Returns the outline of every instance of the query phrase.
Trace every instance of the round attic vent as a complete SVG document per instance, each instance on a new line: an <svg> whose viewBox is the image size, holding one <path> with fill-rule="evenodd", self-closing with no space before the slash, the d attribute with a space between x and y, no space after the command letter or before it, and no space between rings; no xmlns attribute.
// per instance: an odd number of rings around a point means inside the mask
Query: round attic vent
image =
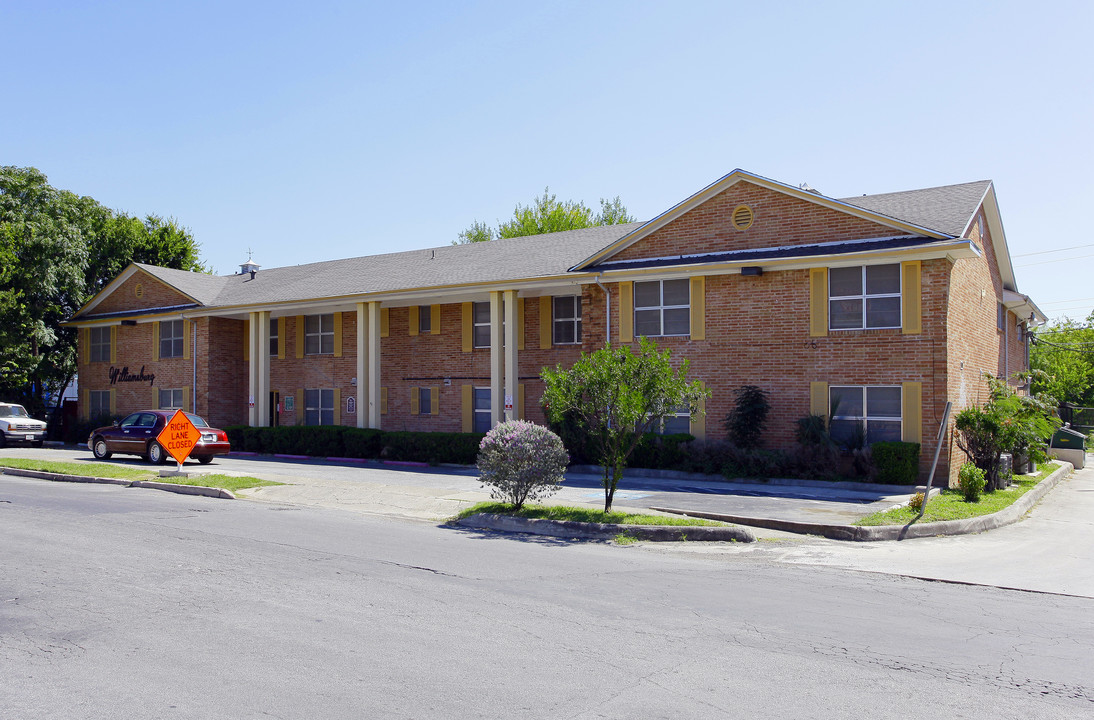
<svg viewBox="0 0 1094 720"><path fill-rule="evenodd" d="M747 230L754 223L754 214L751 208L746 205L739 205L733 211L731 218L732 224L737 230L742 231Z"/></svg>
<svg viewBox="0 0 1094 720"><path fill-rule="evenodd" d="M137 298L141 298L143 295L143 285L139 283L134 286L134 293Z"/></svg>

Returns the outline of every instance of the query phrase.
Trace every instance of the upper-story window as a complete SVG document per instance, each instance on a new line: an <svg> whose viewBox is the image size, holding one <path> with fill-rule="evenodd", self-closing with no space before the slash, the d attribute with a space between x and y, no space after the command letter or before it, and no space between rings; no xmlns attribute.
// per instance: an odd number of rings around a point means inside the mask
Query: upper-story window
<svg viewBox="0 0 1094 720"><path fill-rule="evenodd" d="M418 313L418 332L421 334L431 333L432 329L432 308L428 305L419 306Z"/></svg>
<svg viewBox="0 0 1094 720"><path fill-rule="evenodd" d="M92 327L90 330L90 362L109 362L111 358L111 327Z"/></svg>
<svg viewBox="0 0 1094 720"><path fill-rule="evenodd" d="M173 321L160 321L160 349L159 354L160 358L174 358L183 357L184 353L184 329L182 320L177 320Z"/></svg>
<svg viewBox="0 0 1094 720"><path fill-rule="evenodd" d="M276 357L279 353L279 322L277 318L270 318L269 345L270 355Z"/></svg>
<svg viewBox="0 0 1094 720"><path fill-rule="evenodd" d="M829 268L829 322L831 330L901 328L901 273L899 264Z"/></svg>
<svg viewBox="0 0 1094 720"><path fill-rule="evenodd" d="M581 330L582 326L581 311L581 296L558 296L553 298L553 344L580 344L582 340Z"/></svg>
<svg viewBox="0 0 1094 720"><path fill-rule="evenodd" d="M490 302L475 302L473 305L473 346L477 348L490 347Z"/></svg>
<svg viewBox="0 0 1094 720"><path fill-rule="evenodd" d="M639 336L687 336L690 332L690 291L688 279L634 282L634 335Z"/></svg>
<svg viewBox="0 0 1094 720"><path fill-rule="evenodd" d="M329 314L305 316L305 354L311 355L318 354L334 354L334 314Z"/></svg>

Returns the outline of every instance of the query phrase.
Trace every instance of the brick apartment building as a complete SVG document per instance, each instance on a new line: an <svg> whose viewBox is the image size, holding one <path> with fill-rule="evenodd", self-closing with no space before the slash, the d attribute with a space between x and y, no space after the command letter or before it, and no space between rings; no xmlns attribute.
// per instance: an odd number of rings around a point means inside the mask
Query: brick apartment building
<svg viewBox="0 0 1094 720"><path fill-rule="evenodd" d="M568 363L602 346L633 343L643 334L691 363L691 374L712 389L705 416L669 418L666 431L688 430L699 437L719 437L736 388L749 383L765 388L771 399L770 437L792 438L794 422L810 412L831 416L833 433L863 428L869 440L900 439L922 443L926 469L947 399L958 409L987 400L984 372L1009 378L1028 368L1028 326L1046 319L1029 298L1018 293L991 181L838 200L736 170L647 222L270 269L247 263L235 275L215 276L133 264L71 318L79 330L80 407L84 418L154 407L194 410L215 425L332 424L423 431L483 431L507 414L542 423L540 368ZM941 476L954 473L952 438L943 440Z"/></svg>

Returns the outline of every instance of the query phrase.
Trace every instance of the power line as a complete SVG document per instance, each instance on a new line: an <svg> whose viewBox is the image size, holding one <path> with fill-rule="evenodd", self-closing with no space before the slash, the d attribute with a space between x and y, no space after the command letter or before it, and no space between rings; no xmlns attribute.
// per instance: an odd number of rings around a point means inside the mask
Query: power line
<svg viewBox="0 0 1094 720"><path fill-rule="evenodd" d="M1015 267L1027 267L1060 262L1067 262L1080 259L1084 259L1094 257L1094 255L1086 255L1084 256L1080 256L1068 258L1063 258L1032 263L1020 264L1015 265Z"/></svg>
<svg viewBox="0 0 1094 720"><path fill-rule="evenodd" d="M1094 301L1094 297L1089 298L1082 298L1063 300L1057 301L1043 302L1039 304L1043 305L1054 305L1070 303L1075 302Z"/></svg>
<svg viewBox="0 0 1094 720"><path fill-rule="evenodd" d="M1012 257L1021 257L1044 254L1067 251L1077 249L1081 249L1090 247L1094 247L1094 243L1088 244L1066 248L1051 250L1039 251L1035 252L1012 255Z"/></svg>

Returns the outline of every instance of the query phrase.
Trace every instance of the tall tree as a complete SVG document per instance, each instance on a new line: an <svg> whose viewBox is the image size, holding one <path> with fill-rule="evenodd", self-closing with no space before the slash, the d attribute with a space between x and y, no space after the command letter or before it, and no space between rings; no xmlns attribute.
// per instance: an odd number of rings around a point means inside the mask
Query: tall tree
<svg viewBox="0 0 1094 720"><path fill-rule="evenodd" d="M107 209L91 198L50 187L45 175L35 168L0 167L0 397L21 401L33 412L42 412L47 397L57 396L74 377L77 365L76 332L60 325L133 260L182 269L206 271L198 256L198 245L188 231L175 222L150 215L143 221Z"/></svg>
<svg viewBox="0 0 1094 720"><path fill-rule="evenodd" d="M602 481L605 493L605 512L610 512L615 492L629 458L643 435L681 408L688 408L693 415L700 412L700 400L711 394L697 381L688 381L689 360L683 360L678 369L671 364L669 351L660 352L652 341L642 336L637 353L628 346L606 347L581 357L570 369L544 369L541 375L546 385L542 402L551 421L557 424L574 420L589 439L604 470Z"/></svg>
<svg viewBox="0 0 1094 720"><path fill-rule="evenodd" d="M534 235L599 226L634 222L635 218L630 215L618 196L610 200L600 199L601 210L598 214L581 202L559 200L545 188L543 195L535 198L531 205L516 205L512 219L499 223L496 229L481 221L475 220L471 226L460 233L454 244L488 241L494 239Z"/></svg>
<svg viewBox="0 0 1094 720"><path fill-rule="evenodd" d="M1031 392L1050 394L1060 401L1088 407L1094 407L1094 311L1083 322L1065 318L1035 332L1030 353L1030 365L1032 370L1039 370L1043 372L1033 374Z"/></svg>

